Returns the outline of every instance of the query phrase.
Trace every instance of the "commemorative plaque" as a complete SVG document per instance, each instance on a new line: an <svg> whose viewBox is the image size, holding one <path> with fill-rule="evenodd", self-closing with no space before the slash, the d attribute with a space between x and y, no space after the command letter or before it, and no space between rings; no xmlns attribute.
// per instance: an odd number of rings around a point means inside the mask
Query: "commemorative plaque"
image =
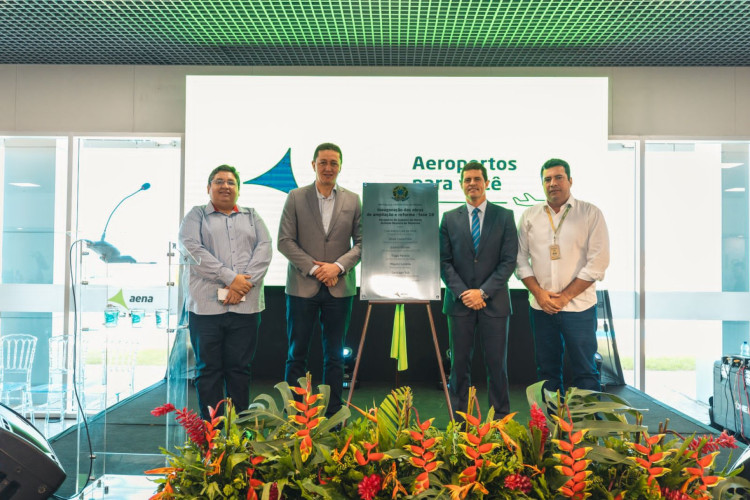
<svg viewBox="0 0 750 500"><path fill-rule="evenodd" d="M363 188L363 230L362 273L360 299L368 301L411 301L440 300L438 185L430 183L364 183Z"/></svg>

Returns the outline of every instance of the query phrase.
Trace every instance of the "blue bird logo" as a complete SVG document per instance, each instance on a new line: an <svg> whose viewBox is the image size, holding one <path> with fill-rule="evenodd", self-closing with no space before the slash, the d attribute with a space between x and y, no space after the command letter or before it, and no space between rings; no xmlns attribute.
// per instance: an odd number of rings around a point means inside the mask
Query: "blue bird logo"
<svg viewBox="0 0 750 500"><path fill-rule="evenodd" d="M291 165L291 149L290 147L277 164L262 174L242 184L246 184L263 186L278 190L282 192L287 193L299 186L294 177Z"/></svg>

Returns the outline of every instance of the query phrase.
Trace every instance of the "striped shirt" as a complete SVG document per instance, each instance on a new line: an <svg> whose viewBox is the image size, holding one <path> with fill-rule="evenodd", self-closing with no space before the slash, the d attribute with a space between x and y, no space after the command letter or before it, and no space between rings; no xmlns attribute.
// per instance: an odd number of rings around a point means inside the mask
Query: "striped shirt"
<svg viewBox="0 0 750 500"><path fill-rule="evenodd" d="M182 222L179 233L180 250L192 256L197 263L188 267L188 291L186 299L186 310L197 314L212 315L230 312L245 314L257 313L264 309L263 280L270 264L272 253L271 237L265 224L254 209L242 207L228 215L214 209L212 203L193 207ZM239 273L251 276L250 281L253 285L243 301L235 305L224 305L217 297L218 289L228 287Z"/></svg>

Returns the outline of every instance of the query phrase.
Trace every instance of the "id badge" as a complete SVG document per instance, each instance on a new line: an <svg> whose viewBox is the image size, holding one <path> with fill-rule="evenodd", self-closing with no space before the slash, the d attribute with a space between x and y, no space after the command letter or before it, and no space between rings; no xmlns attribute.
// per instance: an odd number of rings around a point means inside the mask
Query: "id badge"
<svg viewBox="0 0 750 500"><path fill-rule="evenodd" d="M554 244L549 246L550 254L550 259L553 260L559 260L561 256L560 255L560 248L558 244Z"/></svg>

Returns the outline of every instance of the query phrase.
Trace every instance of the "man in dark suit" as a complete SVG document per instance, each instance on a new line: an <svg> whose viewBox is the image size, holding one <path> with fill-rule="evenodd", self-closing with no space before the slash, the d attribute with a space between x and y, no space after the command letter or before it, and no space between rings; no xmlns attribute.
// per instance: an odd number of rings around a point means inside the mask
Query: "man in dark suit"
<svg viewBox="0 0 750 500"><path fill-rule="evenodd" d="M510 412L506 357L508 320L511 308L507 282L515 267L518 241L513 212L486 201L486 190L489 185L486 168L479 162L471 161L461 170L461 185L466 197L466 204L444 214L440 226L440 244L441 276L446 286L443 310L448 319L452 362L449 389L454 412L467 410L475 335L480 338L487 373L489 402L500 418Z"/></svg>
<svg viewBox="0 0 750 500"><path fill-rule="evenodd" d="M320 321L324 354L323 383L330 386L330 399L326 416L334 415L341 407L344 368L343 347L350 320L353 298L356 292L355 273L354 269L361 257L361 203L358 195L336 184L342 163L342 155L339 146L325 142L316 148L312 163L316 178L313 184L292 190L288 195L283 209L278 236L278 249L289 260L286 285L287 331L289 344L285 378L288 383L296 385L299 378L306 376L307 358L315 324Z"/></svg>

